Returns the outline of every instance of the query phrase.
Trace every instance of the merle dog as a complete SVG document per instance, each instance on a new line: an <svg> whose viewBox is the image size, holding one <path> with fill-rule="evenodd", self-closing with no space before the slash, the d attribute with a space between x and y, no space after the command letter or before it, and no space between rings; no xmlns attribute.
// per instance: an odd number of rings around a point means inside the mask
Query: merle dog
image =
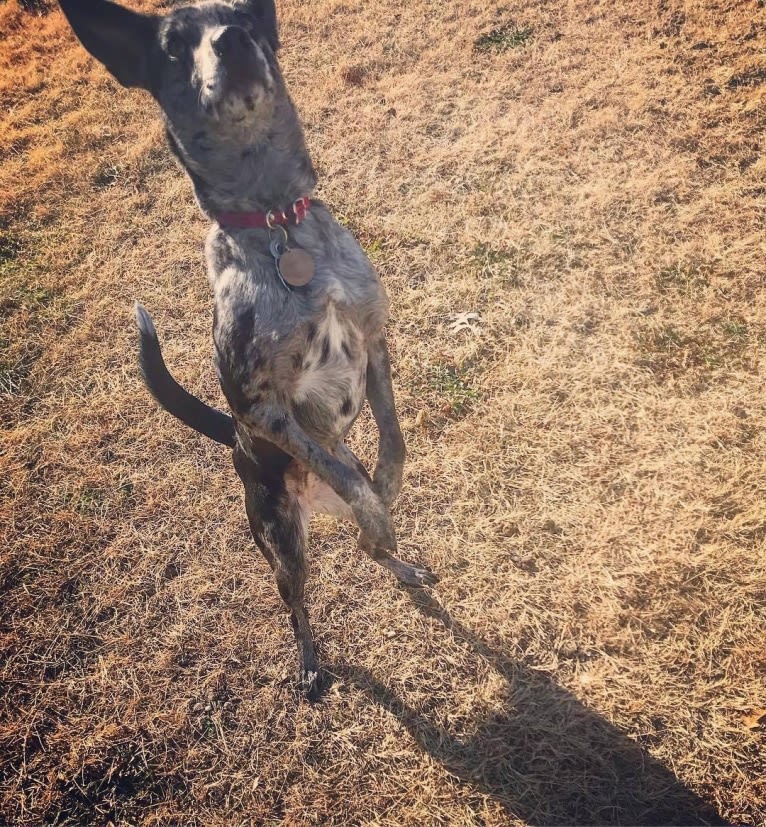
<svg viewBox="0 0 766 827"><path fill-rule="evenodd" d="M280 594L289 609L299 652L301 682L310 698L318 696L321 680L304 601L308 517L315 510L354 520L360 528L359 547L408 586L432 585L437 580L430 570L399 561L388 507L400 491L405 450L396 415L384 329L388 307L384 289L356 240L334 220L325 205L309 197L317 181L299 121L283 80L276 56L279 46L274 0L245 0L239 3L205 2L160 16L139 14L104 0L60 0L64 13L82 44L124 85L147 89L161 107L170 147L190 177L201 209L214 221L205 245L209 276L214 295L214 337L218 374L233 416L211 408L182 389L166 370L150 315L138 304L136 310L141 339L141 362L147 386L163 408L203 434L233 448L234 467L244 484L247 513L254 540L274 570ZM343 441L367 397L379 431L379 455L373 478Z"/></svg>

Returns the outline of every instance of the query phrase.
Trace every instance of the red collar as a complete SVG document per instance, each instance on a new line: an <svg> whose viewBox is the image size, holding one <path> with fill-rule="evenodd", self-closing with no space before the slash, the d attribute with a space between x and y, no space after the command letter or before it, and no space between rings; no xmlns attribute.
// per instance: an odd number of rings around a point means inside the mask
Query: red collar
<svg viewBox="0 0 766 827"><path fill-rule="evenodd" d="M277 225L298 224L304 220L312 204L310 197L305 196L294 201L292 205L284 209L275 209L264 212L255 211L247 212L225 212L213 214L213 218L222 226L237 228L270 228Z"/></svg>

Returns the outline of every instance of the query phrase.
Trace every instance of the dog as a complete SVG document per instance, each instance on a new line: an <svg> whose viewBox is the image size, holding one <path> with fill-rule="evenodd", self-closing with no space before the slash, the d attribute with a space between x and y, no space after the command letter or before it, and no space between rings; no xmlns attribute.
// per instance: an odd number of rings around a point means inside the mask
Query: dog
<svg viewBox="0 0 766 827"><path fill-rule="evenodd" d="M360 530L358 547L409 587L433 586L438 580L430 570L394 557L397 545L389 509L401 489L405 447L396 413L384 327L389 310L385 290L358 242L312 194L317 181L298 117L279 69L277 15L273 0L245 0L229 3L213 0L173 10L164 16L140 14L106 0L60 0L61 8L82 45L124 86L146 89L159 104L171 150L190 177L199 207L213 222L206 240L206 259L214 300L213 332L217 373L232 415L214 409L181 388L165 367L155 327L145 308L136 304L141 366L148 389L163 408L199 432L233 449L233 464L244 485L247 514L254 541L273 569L280 595L289 610L299 654L299 681L309 699L317 699L323 683L304 600L309 516L316 511L355 521ZM379 432L378 459L372 478L344 440L367 398Z"/></svg>

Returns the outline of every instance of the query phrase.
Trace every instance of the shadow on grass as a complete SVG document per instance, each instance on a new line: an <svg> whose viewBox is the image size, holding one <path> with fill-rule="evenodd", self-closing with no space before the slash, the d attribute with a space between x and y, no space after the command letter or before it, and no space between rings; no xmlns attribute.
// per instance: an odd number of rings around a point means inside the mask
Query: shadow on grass
<svg viewBox="0 0 766 827"><path fill-rule="evenodd" d="M430 594L410 591L410 598L421 613L442 623L449 632L492 665L507 681L507 694L503 708L478 722L474 733L468 738L458 737L403 703L391 690L365 670L349 665L336 665L332 671L362 691L401 722L418 744L454 776L497 800L510 816L538 825L727 825L714 809L686 787L668 769L627 736L541 672L519 664L488 646L482 639L454 619Z"/></svg>

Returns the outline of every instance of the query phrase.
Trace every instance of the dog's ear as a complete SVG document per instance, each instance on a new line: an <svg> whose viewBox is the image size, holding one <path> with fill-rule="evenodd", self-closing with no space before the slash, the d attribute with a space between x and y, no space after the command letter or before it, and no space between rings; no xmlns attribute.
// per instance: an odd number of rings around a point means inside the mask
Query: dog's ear
<svg viewBox="0 0 766 827"><path fill-rule="evenodd" d="M149 88L150 84L149 69L149 58L152 44L157 37L158 18L133 12L107 0L59 0L63 12L81 43L123 86Z"/></svg>
<svg viewBox="0 0 766 827"><path fill-rule="evenodd" d="M240 0L235 6L253 17L266 38L273 52L276 53L279 48L279 43L277 17L276 8L274 0Z"/></svg>

